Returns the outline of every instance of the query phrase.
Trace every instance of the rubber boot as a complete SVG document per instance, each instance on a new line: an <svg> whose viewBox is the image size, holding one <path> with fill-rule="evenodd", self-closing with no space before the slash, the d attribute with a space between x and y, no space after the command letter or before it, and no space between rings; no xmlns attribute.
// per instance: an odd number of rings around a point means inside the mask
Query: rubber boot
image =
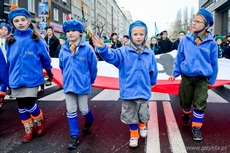
<svg viewBox="0 0 230 153"><path fill-rule="evenodd" d="M40 108L40 114L37 116L36 117L32 116L31 116L33 119L36 126L36 135L38 136L42 136L44 134L45 130L45 119L42 111Z"/></svg>
<svg viewBox="0 0 230 153"><path fill-rule="evenodd" d="M94 117L91 110L89 110L89 112L85 115L84 116L86 121L85 122L83 129L84 132L88 132L90 128L92 125L94 118Z"/></svg>
<svg viewBox="0 0 230 153"><path fill-rule="evenodd" d="M36 130L36 128L33 121L32 120L31 118L30 121L26 123L22 121L23 124L25 129L25 134L22 139L22 142L25 143L29 142L34 138Z"/></svg>

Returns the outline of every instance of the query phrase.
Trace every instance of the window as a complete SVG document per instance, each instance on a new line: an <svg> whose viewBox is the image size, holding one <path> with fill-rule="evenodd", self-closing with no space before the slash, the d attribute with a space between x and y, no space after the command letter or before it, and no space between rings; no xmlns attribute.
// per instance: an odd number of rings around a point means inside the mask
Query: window
<svg viewBox="0 0 230 153"><path fill-rule="evenodd" d="M63 24L67 19L67 14L65 13L63 13Z"/></svg>
<svg viewBox="0 0 230 153"><path fill-rule="evenodd" d="M33 0L28 0L28 11L34 13L35 13L35 1Z"/></svg>
<svg viewBox="0 0 230 153"><path fill-rule="evenodd" d="M9 4L18 5L18 0L9 0Z"/></svg>
<svg viewBox="0 0 230 153"><path fill-rule="evenodd" d="M53 15L55 21L59 21L58 9L54 8L53 13L54 13L54 17Z"/></svg>

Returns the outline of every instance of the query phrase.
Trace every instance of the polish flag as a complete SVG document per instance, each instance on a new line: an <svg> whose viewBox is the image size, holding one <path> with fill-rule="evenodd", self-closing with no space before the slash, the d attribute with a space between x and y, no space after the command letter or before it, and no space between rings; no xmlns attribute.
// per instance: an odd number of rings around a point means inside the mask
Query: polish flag
<svg viewBox="0 0 230 153"><path fill-rule="evenodd" d="M154 92L166 93L171 94L178 95L179 87L179 86L181 79L180 77L177 77L175 81L172 82L168 80L169 76L172 74L173 68L174 60L178 51L175 50L168 53L156 55L156 58L158 70L158 81L157 83L152 90ZM119 88L118 69L114 66L111 64L107 63L104 61L99 61L98 64L98 72L97 77L94 84L92 86L97 88L110 89L119 90ZM230 73L225 72L229 72L230 64L230 59L220 58L222 59L218 59L219 68L216 83L211 87L214 88L221 86L225 84L230 84ZM53 82L62 87L62 76L61 71L59 68L59 59L57 58L52 58L52 64L53 68L52 71L54 75L53 80ZM45 71L43 75L46 75Z"/></svg>

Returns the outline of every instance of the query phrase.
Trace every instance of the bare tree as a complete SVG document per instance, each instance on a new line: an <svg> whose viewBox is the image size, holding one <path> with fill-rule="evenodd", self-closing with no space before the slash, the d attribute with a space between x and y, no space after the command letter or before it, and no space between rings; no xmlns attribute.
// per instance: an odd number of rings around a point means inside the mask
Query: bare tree
<svg viewBox="0 0 230 153"><path fill-rule="evenodd" d="M95 23L97 24L93 24L93 28L91 29L96 30L95 36L96 35L98 34L100 38L102 34L105 29L106 25L104 22L104 24L102 23Z"/></svg>
<svg viewBox="0 0 230 153"><path fill-rule="evenodd" d="M182 29L182 11L181 10L182 9L178 10L177 15L175 21L172 26L173 27L172 30L171 34L171 38L175 38L176 39L178 35L178 31Z"/></svg>
<svg viewBox="0 0 230 153"><path fill-rule="evenodd" d="M184 20L182 30L183 30L187 31L188 23L188 9L186 6L184 9L184 13L183 18Z"/></svg>

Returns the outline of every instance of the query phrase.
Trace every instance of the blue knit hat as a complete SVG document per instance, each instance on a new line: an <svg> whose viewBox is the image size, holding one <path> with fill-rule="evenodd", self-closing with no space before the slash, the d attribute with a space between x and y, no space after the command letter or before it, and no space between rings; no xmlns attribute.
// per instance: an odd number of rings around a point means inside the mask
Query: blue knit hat
<svg viewBox="0 0 230 153"><path fill-rule="evenodd" d="M214 22L213 16L212 15L209 11L203 8L199 9L198 13L196 13L202 15L206 20L208 25L209 23L210 27L213 26Z"/></svg>
<svg viewBox="0 0 230 153"><path fill-rule="evenodd" d="M14 9L11 11L10 12L8 15L8 18L11 24L13 25L13 22L12 21L14 17L19 16L24 16L29 19L31 18L31 14L24 8L17 8L15 9Z"/></svg>
<svg viewBox="0 0 230 153"><path fill-rule="evenodd" d="M129 36L131 39L131 33L133 28L139 26L143 27L145 30L146 37L148 35L148 31L147 27L145 23L139 20L138 20L136 21L131 24L130 23L129 30Z"/></svg>
<svg viewBox="0 0 230 153"><path fill-rule="evenodd" d="M0 22L0 27L1 27L5 26L8 30L8 33L9 35L12 29L10 25L6 23L2 22L1 24Z"/></svg>
<svg viewBox="0 0 230 153"><path fill-rule="evenodd" d="M83 33L84 29L84 28L81 22L75 19L71 19L73 20L68 20L64 22L62 26L63 28L63 30L65 33L71 30L80 31L78 32Z"/></svg>

